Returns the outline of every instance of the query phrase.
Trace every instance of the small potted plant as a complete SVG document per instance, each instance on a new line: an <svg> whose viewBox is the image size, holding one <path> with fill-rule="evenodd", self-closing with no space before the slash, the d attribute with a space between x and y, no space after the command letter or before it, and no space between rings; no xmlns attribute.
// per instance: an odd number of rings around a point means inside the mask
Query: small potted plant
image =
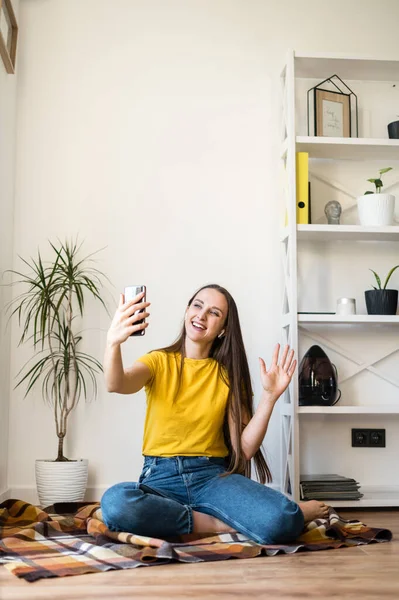
<svg viewBox="0 0 399 600"><path fill-rule="evenodd" d="M29 342L33 344L33 356L20 371L17 387L24 384L26 397L40 381L43 399L53 406L56 435L58 439L58 453L55 459L37 459L35 465L37 490L41 506L47 506L57 501L82 501L86 490L88 471L88 459L69 460L64 454L64 445L69 415L76 407L82 395L86 398L90 389L94 398L97 392L96 375L103 370L99 361L82 350L83 333L78 329L88 296L92 297L106 308L100 292L104 275L93 266L92 255L81 257L81 244L67 241L56 245L50 242L51 259L45 262L39 250L36 258L28 260L21 258L26 268L24 273L14 270L8 271L18 277L12 285L22 286L22 293L10 303L11 316L17 317L22 333L18 344Z"/></svg>
<svg viewBox="0 0 399 600"><path fill-rule="evenodd" d="M380 193L383 186L382 175L392 170L392 166L379 170L379 177L366 180L375 185L375 192L370 191L366 191L363 196L357 197L358 212L361 226L388 226L393 224L395 205L395 195Z"/></svg>
<svg viewBox="0 0 399 600"><path fill-rule="evenodd" d="M374 275L376 280L377 286L372 286L374 289L365 291L365 298L368 315L396 315L398 300L398 290L386 289L388 283L392 275L399 266L398 264L389 271L383 286L379 276L374 270L370 269Z"/></svg>
<svg viewBox="0 0 399 600"><path fill-rule="evenodd" d="M399 139L399 120L397 120L388 124L387 129L388 127L388 135L390 139ZM397 115L398 119L399 119L399 115Z"/></svg>

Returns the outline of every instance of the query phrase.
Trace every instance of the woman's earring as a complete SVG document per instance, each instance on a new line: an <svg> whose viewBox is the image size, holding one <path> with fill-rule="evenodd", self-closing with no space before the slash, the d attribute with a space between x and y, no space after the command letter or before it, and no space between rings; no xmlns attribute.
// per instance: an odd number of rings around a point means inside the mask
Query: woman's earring
<svg viewBox="0 0 399 600"><path fill-rule="evenodd" d="M219 339L222 338L225 332L225 330L222 330L218 336Z"/></svg>

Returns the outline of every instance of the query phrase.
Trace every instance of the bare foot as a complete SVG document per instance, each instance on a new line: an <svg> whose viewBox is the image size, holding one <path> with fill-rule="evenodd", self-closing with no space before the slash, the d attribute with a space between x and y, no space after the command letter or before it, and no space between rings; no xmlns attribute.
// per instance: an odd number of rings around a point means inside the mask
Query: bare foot
<svg viewBox="0 0 399 600"><path fill-rule="evenodd" d="M236 530L232 528L227 524L216 518L210 515L196 511L193 511L193 533L199 533L236 532Z"/></svg>
<svg viewBox="0 0 399 600"><path fill-rule="evenodd" d="M299 502L299 506L304 514L305 524L315 519L320 519L327 518L328 516L329 507L324 502L313 500L309 500L311 501Z"/></svg>

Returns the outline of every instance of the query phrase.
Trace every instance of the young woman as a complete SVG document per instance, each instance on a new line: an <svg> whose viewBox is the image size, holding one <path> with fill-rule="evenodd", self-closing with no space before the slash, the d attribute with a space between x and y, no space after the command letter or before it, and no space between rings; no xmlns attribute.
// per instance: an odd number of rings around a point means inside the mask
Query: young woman
<svg viewBox="0 0 399 600"><path fill-rule="evenodd" d="M131 334L148 326L148 322L136 324L140 320L149 316L148 312L137 314L138 309L147 311L149 303L143 301L143 293L125 304L123 296L108 332L104 368L108 391L132 395L146 386L147 406L143 444L144 466L138 482L119 483L106 491L101 502L103 517L108 528L159 538L194 532L203 533L237 531L260 543L273 544L293 541L301 532L306 521L327 516L328 507L317 500L297 504L282 494L262 484L271 480L271 474L260 449L275 404L290 382L296 367L293 351L287 346L279 358L280 348L276 346L270 367L260 358L260 373L263 392L255 414L252 407L252 389L236 304L227 290L217 285L209 285L200 289L188 302L181 334L173 345L145 355L125 370L123 366L120 346ZM254 461L260 483L250 479L250 459Z"/></svg>

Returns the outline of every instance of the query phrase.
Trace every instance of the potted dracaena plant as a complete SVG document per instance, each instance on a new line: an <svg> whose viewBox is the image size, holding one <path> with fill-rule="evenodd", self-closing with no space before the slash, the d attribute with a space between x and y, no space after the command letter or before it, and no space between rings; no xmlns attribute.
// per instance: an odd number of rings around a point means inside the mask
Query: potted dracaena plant
<svg viewBox="0 0 399 600"><path fill-rule="evenodd" d="M377 285L372 287L374 289L365 291L365 300L368 314L379 315L396 315L398 300L398 290L390 289L386 289L390 279L395 270L399 268L399 265L397 265L391 269L388 274L383 285L379 276L374 270L370 269L374 275Z"/></svg>
<svg viewBox="0 0 399 600"><path fill-rule="evenodd" d="M12 285L18 285L25 290L9 304L10 318L17 317L22 331L19 344L32 341L34 355L19 372L17 386L26 386L25 398L31 392L36 383L41 383L42 398L52 404L58 441L58 453L55 460L35 460L36 482L40 505L46 506L58 501L82 501L86 490L88 471L88 459L70 460L64 455L64 443L67 432L68 418L83 395L86 399L90 388L94 398L97 393L96 375L103 370L99 361L82 350L83 334L78 329L79 322L83 316L87 297L92 297L107 310L100 293L105 275L94 267L92 255L81 257L81 244L71 241L56 244L50 243L51 260L45 262L39 250L36 258L26 260L20 257L30 272L8 271L18 278Z"/></svg>
<svg viewBox="0 0 399 600"><path fill-rule="evenodd" d="M375 192L370 191L366 191L363 196L357 198L359 221L362 226L387 226L392 225L394 220L395 200L395 196L391 194L386 194L381 192L383 186L382 175L392 170L392 166L379 170L379 177L366 180L375 185Z"/></svg>

